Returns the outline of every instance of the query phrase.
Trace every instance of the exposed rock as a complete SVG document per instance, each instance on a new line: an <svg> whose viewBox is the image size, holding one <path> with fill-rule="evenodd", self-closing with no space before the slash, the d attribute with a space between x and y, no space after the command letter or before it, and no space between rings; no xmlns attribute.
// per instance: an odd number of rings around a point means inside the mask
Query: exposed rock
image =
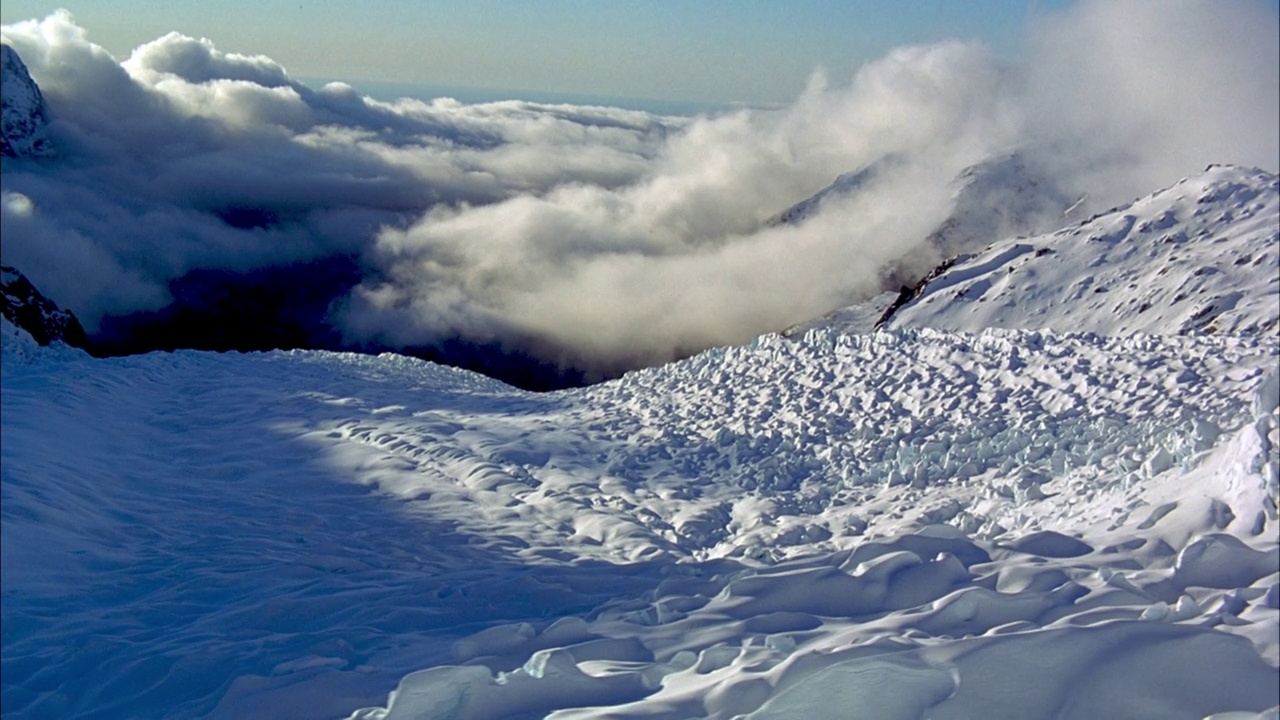
<svg viewBox="0 0 1280 720"><path fill-rule="evenodd" d="M61 309L52 301L39 292L29 280L16 269L6 266L0 266L0 311L7 320L26 331L41 345L48 345L54 342L61 342L73 347L86 349L89 344L85 331L73 313Z"/></svg>

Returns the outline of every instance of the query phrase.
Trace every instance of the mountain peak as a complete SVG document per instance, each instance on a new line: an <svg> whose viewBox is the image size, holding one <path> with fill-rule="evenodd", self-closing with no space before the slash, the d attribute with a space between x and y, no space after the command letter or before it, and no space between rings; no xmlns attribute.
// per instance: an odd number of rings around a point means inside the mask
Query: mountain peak
<svg viewBox="0 0 1280 720"><path fill-rule="evenodd" d="M30 75L27 68L16 51L10 45L1 45L0 50L0 144L0 150L6 157L33 158L48 157L54 155L54 148L46 133L49 117L42 93Z"/></svg>
<svg viewBox="0 0 1280 720"><path fill-rule="evenodd" d="M1081 198L1074 197L1058 186L1050 173L1019 152L1009 152L966 167L951 183L952 206L950 215L927 239L944 259L962 253L976 251L1001 238L1049 231L1072 219L1082 206Z"/></svg>

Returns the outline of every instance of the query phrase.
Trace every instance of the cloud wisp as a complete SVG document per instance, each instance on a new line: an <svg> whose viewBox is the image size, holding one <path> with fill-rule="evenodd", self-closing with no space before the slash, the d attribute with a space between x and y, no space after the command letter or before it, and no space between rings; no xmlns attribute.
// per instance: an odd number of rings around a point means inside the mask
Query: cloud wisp
<svg viewBox="0 0 1280 720"><path fill-rule="evenodd" d="M1260 2L1179 0L1164 4L1081 2L1036 17L1019 61L998 58L980 44L955 41L898 49L841 83L817 75L789 107L694 118L665 118L622 109L513 102L465 105L452 100L377 102L341 84L309 89L269 58L224 52L208 41L171 34L140 47L123 62L111 57L65 14L3 27L3 39L21 54L50 103L58 160L6 163L3 178L4 257L95 329L104 317L166 306L172 282L198 269L244 272L338 256L356 257L364 278L331 306L330 319L351 346L423 347L454 338L494 344L603 376L778 329L882 290L885 267L932 263L925 237L951 212L951 180L967 166L1014 149L1033 156L1059 186L1111 205L1166 185L1215 161L1276 168L1280 154L1280 62L1273 11ZM853 194L831 198L801 224L770 224L768 220L841 174L893 157Z"/></svg>

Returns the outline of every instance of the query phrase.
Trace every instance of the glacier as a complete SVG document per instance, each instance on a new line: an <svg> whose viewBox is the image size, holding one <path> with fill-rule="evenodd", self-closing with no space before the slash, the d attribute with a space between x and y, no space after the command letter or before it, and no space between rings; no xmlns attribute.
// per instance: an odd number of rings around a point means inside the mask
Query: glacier
<svg viewBox="0 0 1280 720"><path fill-rule="evenodd" d="M1268 336L1104 336L1013 330L966 333L905 329L858 336L815 330L794 341L772 335L588 388L539 395L413 358L304 351L240 354L185 351L100 360L61 345L42 348L5 320L3 352L3 700L5 717L755 717L846 717L854 706L880 717L1198 717L1273 709L1280 675L1280 576L1276 513L1280 342Z"/></svg>

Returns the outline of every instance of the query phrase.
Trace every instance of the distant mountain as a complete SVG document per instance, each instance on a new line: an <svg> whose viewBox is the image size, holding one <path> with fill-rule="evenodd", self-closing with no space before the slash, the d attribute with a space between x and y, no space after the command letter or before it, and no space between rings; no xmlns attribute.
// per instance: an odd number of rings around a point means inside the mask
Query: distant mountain
<svg viewBox="0 0 1280 720"><path fill-rule="evenodd" d="M850 334L866 334L874 332L881 320L890 309L911 295L912 287L904 287L896 292L888 291L880 293L867 300L835 310L822 316L791 326L780 333L783 337L797 338L814 329L831 329Z"/></svg>
<svg viewBox="0 0 1280 720"><path fill-rule="evenodd" d="M950 184L951 208L947 218L924 239L926 244L944 259L981 249L1001 238L1049 231L1081 217L1088 199L1068 193L1052 179L1052 174L1019 152L1000 155L965 168ZM834 327L849 332L870 332L889 307L906 299L925 274L929 265L920 266L918 255L912 254L881 270L882 293L864 302L836 310L822 317L789 328L782 334L793 337L815 327ZM842 175L828 187L775 216L770 224L796 224L804 222L818 212L823 203L850 196L862 190L878 176L899 161L895 156L888 156L857 171Z"/></svg>
<svg viewBox="0 0 1280 720"><path fill-rule="evenodd" d="M898 157L891 155L884 157L857 170L840 175L831 184L809 197L795 204L771 218L766 224L772 226L803 223L818 212L825 202L848 197L863 189L885 170L898 162Z"/></svg>
<svg viewBox="0 0 1280 720"><path fill-rule="evenodd" d="M30 158L48 157L54 155L54 145L46 135L49 116L42 94L16 51L4 44L0 50L0 149L4 156Z"/></svg>
<svg viewBox="0 0 1280 720"><path fill-rule="evenodd" d="M1068 193L1054 181L1050 172L1018 153L1011 153L990 159L966 168L951 183L952 209L950 215L927 239L943 258L980 249L996 239L1050 231L1079 218L1088 199Z"/></svg>
<svg viewBox="0 0 1280 720"><path fill-rule="evenodd" d="M39 345L48 345L54 342L61 342L73 347L87 348L89 344L85 331L73 313L61 309L52 301L39 292L23 274L14 268L0 265L0 314L16 326L27 331Z"/></svg>
<svg viewBox="0 0 1280 720"><path fill-rule="evenodd" d="M958 257L931 275L890 310L882 325L976 332L993 327L1107 334L1280 333L1280 178L1263 170L1220 165L1150 195L1056 232L1033 237L1003 239L974 255Z"/></svg>
<svg viewBox="0 0 1280 720"><path fill-rule="evenodd" d="M1053 180L1051 173L1027 158L1023 153L1014 152L997 156L965 168L950 184L951 210L947 218L926 239L944 257L984 247L993 240L1012 235L1037 233L1051 230L1078 216L1084 206L1083 198L1068 193ZM832 184L774 216L767 224L774 225L803 223L818 213L823 204L855 195L901 161L897 156L889 155L853 172L841 175Z"/></svg>

